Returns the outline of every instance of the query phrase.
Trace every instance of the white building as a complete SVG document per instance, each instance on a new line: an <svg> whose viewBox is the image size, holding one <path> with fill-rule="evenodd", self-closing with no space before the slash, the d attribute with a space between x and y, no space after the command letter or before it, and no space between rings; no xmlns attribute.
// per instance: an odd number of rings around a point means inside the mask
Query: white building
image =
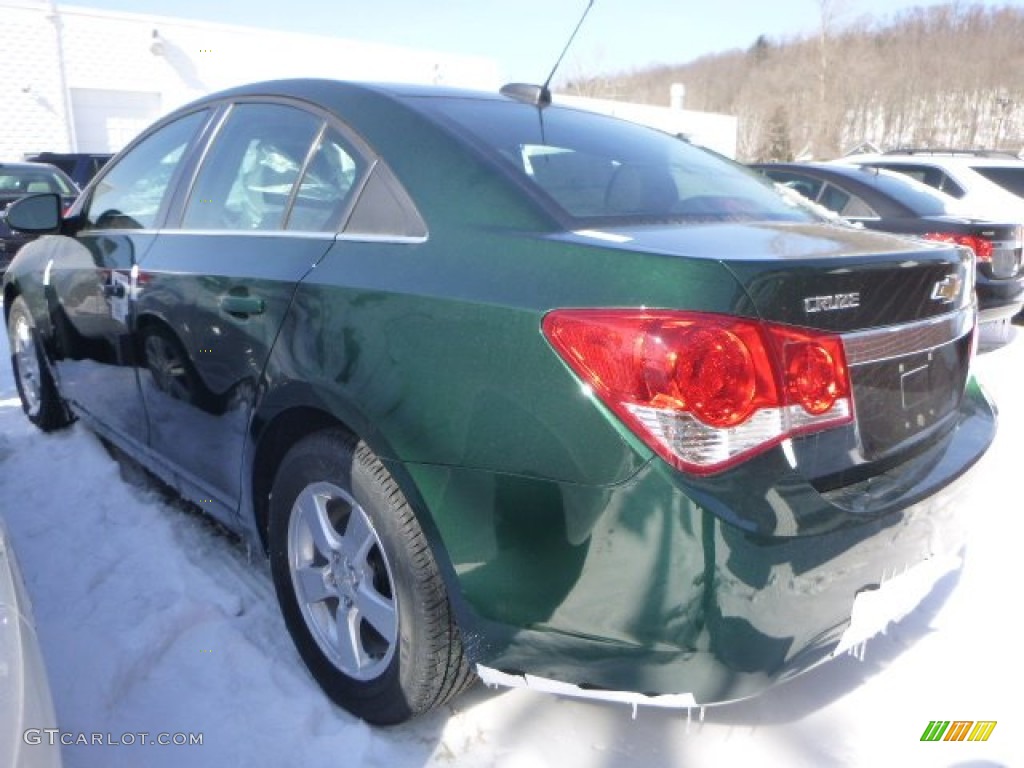
<svg viewBox="0 0 1024 768"><path fill-rule="evenodd" d="M0 159L19 160L25 153L44 151L115 152L156 118L195 98L234 85L266 79L304 77L445 84L494 91L500 86L497 64L492 59L421 50L343 39L132 13L111 12L55 4L52 0L0 0Z"/></svg>
<svg viewBox="0 0 1024 768"><path fill-rule="evenodd" d="M552 101L556 103L602 113L650 126L671 134L683 136L695 144L709 148L730 158L735 158L737 149L738 120L736 116L682 109L681 98L673 98L674 103L670 106L659 106L577 96L556 93Z"/></svg>
<svg viewBox="0 0 1024 768"><path fill-rule="evenodd" d="M497 63L489 58L413 49L346 39L221 24L163 16L107 11L55 4L54 0L0 0L0 160L15 160L37 151L115 152L158 117L191 100L223 88L264 79L311 77L372 81L434 83L493 91L501 85ZM736 117L681 110L681 94L673 108L555 95L556 102L607 113L687 137L731 157L736 152Z"/></svg>

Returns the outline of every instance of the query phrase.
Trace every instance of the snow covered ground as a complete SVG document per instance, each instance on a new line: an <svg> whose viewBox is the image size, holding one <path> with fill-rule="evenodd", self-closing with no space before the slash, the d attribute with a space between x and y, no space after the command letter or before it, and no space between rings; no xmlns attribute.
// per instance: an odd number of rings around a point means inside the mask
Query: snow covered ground
<svg viewBox="0 0 1024 768"><path fill-rule="evenodd" d="M1024 682L1018 632L1024 517L1016 474L1022 467L1016 438L1024 425L1024 329L1014 328L1010 344L979 356L975 369L1002 409L997 442L986 457L969 501L974 524L964 571L941 582L917 611L868 644L864 662L847 656L748 702L692 713L641 709L634 720L627 706L567 700L526 691L497 691L478 686L448 709L401 727L374 729L330 705L302 666L278 613L266 566L181 503L168 499L136 472L124 472L90 433L78 425L61 434L41 435L23 418L9 368L6 337L0 336L0 512L6 518L32 599L61 729L70 734L102 734L104 741L141 741L130 734L202 733L202 745L80 745L63 748L65 766L195 766L500 766L504 768L663 766L988 766L1024 764L1024 722L1016 688ZM933 720L997 720L988 742L920 742L927 724Z"/></svg>

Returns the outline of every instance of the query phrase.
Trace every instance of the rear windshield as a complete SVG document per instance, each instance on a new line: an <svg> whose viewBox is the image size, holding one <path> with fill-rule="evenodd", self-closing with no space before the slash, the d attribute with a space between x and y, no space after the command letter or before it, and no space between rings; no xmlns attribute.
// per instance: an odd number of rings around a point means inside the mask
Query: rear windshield
<svg viewBox="0 0 1024 768"><path fill-rule="evenodd" d="M482 99L428 99L421 106L440 115L443 122L474 143L559 210L563 217L586 221L687 222L750 220L813 220L813 214L795 207L749 171L673 136L621 120L579 110L551 107L541 110L528 104Z"/></svg>
<svg viewBox="0 0 1024 768"><path fill-rule="evenodd" d="M859 180L870 185L904 206L917 216L943 215L953 212L949 209L953 198L895 172L865 168Z"/></svg>
<svg viewBox="0 0 1024 768"><path fill-rule="evenodd" d="M64 196L76 195L77 191L69 181L57 171L45 168L0 166L0 194L14 194L23 195L41 193L54 193Z"/></svg>
<svg viewBox="0 0 1024 768"><path fill-rule="evenodd" d="M1024 167L1004 167L982 166L973 166L973 170L1012 193L1019 196L1024 197Z"/></svg>

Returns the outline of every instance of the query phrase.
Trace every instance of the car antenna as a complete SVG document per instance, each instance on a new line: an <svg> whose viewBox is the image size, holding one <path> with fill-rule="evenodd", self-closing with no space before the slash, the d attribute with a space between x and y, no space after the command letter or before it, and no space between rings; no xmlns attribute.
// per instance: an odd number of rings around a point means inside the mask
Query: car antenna
<svg viewBox="0 0 1024 768"><path fill-rule="evenodd" d="M540 86L528 83L510 83L501 87L500 93L511 98L533 104L541 108L551 104L552 96L549 87L551 81L595 1L589 0L587 5L577 24L544 83Z"/></svg>

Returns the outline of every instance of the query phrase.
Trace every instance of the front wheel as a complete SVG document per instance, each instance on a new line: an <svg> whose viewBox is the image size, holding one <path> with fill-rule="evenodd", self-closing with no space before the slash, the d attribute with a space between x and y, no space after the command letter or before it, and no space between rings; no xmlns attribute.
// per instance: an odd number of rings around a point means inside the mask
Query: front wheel
<svg viewBox="0 0 1024 768"><path fill-rule="evenodd" d="M19 296L12 302L7 325L13 373L23 409L30 421L44 431L53 431L67 426L73 419L66 405L60 396L51 372L46 362L34 321L27 303L23 297Z"/></svg>
<svg viewBox="0 0 1024 768"><path fill-rule="evenodd" d="M283 615L296 646L312 674L331 699L360 718L375 724L394 724L447 702L475 680L466 660L441 577L421 529L397 484L374 454L339 431L329 430L303 439L290 450L277 471L271 496L269 536L272 573Z"/></svg>

